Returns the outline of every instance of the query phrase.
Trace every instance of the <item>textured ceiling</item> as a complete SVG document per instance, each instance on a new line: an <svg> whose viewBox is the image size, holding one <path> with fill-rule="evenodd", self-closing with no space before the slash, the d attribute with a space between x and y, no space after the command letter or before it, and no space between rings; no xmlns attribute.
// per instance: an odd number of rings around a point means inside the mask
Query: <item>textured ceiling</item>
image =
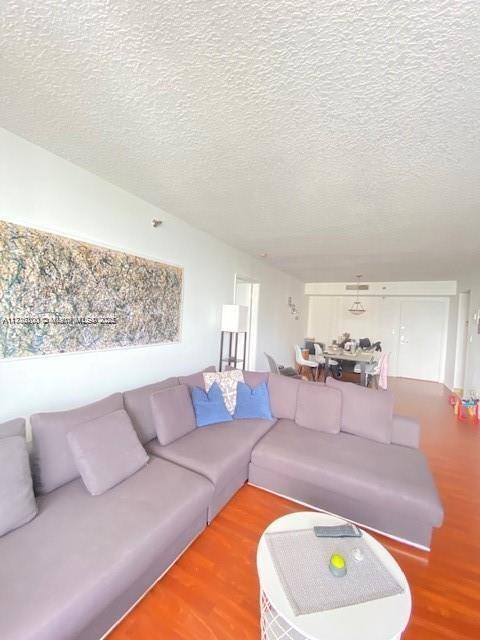
<svg viewBox="0 0 480 640"><path fill-rule="evenodd" d="M357 272L372 280L447 279L478 267L480 262L480 6L479 0L238 0L114 0L3 0L0 6L0 125L66 158L253 254L268 253L266 260L306 280L350 280Z"/></svg>

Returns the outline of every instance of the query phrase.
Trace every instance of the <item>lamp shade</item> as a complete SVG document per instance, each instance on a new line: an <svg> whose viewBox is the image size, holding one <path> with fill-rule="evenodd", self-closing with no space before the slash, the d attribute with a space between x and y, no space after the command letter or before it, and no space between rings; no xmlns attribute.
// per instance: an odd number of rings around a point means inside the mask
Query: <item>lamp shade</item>
<svg viewBox="0 0 480 640"><path fill-rule="evenodd" d="M248 313L249 309L247 306L235 305L223 305L222 310L222 315L221 330L226 332L237 333L247 332L248 328Z"/></svg>

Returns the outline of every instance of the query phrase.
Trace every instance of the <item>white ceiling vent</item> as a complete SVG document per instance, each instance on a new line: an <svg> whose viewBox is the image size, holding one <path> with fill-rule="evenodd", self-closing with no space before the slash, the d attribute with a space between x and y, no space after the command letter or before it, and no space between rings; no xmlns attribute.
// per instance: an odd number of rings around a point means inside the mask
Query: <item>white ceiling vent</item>
<svg viewBox="0 0 480 640"><path fill-rule="evenodd" d="M344 288L348 291L365 291L369 290L369 285L367 284L347 284Z"/></svg>

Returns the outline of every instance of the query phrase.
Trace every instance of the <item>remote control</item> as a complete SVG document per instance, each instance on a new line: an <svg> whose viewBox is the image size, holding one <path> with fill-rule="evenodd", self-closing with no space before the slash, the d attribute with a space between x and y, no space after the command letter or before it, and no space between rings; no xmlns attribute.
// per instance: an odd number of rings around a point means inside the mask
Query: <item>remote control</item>
<svg viewBox="0 0 480 640"><path fill-rule="evenodd" d="M337 538L350 537L361 537L362 533L360 529L356 526L352 524L344 524L346 525L328 526L314 526L314 532L317 537Z"/></svg>

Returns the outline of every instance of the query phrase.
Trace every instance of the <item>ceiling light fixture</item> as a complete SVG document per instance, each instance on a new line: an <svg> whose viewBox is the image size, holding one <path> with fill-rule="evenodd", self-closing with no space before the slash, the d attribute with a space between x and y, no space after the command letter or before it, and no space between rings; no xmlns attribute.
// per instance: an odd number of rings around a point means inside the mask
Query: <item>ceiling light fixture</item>
<svg viewBox="0 0 480 640"><path fill-rule="evenodd" d="M356 298L349 310L353 315L359 316L365 313L366 311L359 298L360 285L360 281L363 275L358 275L354 277L356 277L357 281L357 293Z"/></svg>

